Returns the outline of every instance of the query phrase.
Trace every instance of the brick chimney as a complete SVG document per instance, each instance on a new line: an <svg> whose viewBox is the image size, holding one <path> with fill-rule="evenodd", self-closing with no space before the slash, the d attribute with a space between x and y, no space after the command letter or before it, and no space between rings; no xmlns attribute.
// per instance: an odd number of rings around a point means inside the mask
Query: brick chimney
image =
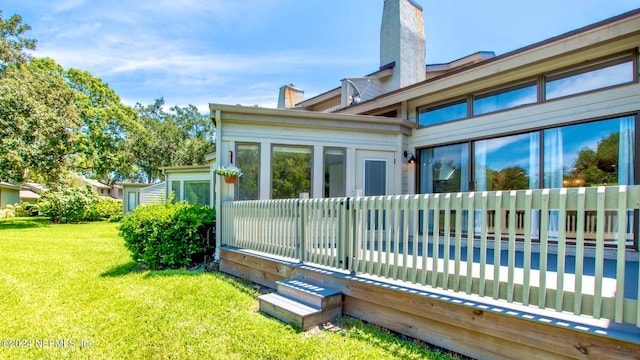
<svg viewBox="0 0 640 360"><path fill-rule="evenodd" d="M393 75L383 81L383 93L389 92L425 80L426 76L425 63L425 38L422 8L411 0L385 0L380 35L380 68L387 67L394 62Z"/></svg>

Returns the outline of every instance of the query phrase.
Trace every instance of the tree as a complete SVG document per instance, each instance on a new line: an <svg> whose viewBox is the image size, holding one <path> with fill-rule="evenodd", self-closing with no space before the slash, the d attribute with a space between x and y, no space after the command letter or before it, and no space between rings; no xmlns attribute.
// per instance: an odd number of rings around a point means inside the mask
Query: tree
<svg viewBox="0 0 640 360"><path fill-rule="evenodd" d="M200 114L195 106L191 105L181 108L177 106L170 108L170 113L163 111L164 99L158 98L154 103L146 106L136 104L135 109L138 113L138 126L132 132L128 142L132 150L135 165L139 168L147 182L151 183L158 179L162 179L161 167L171 166L203 164L207 153L214 151L215 147L213 142L214 130L206 116Z"/></svg>
<svg viewBox="0 0 640 360"><path fill-rule="evenodd" d="M134 170L127 150L125 141L129 133L133 128L136 115L134 110L130 107L123 105L118 95L106 84L86 71L75 69L70 69L64 73L70 88L75 91L74 103L78 109L82 123L79 139L75 152L77 159L74 167L76 171L97 179L107 184L111 184L118 180L128 178Z"/></svg>
<svg viewBox="0 0 640 360"><path fill-rule="evenodd" d="M1 33L0 44L0 70L2 70L7 66L13 64L25 64L29 57L25 52L25 49L30 50L35 50L37 42L33 39L28 39L21 36L32 28L28 24L22 24L22 17L16 14L7 19L2 18L2 10L0 10L0 29Z"/></svg>
<svg viewBox="0 0 640 360"><path fill-rule="evenodd" d="M0 145L0 178L17 183L38 175L46 184L57 184L67 171L76 140L76 135L80 127L80 117L73 102L74 94L61 75L62 69L43 60L30 62L22 65L12 65L5 68L0 81Z"/></svg>
<svg viewBox="0 0 640 360"><path fill-rule="evenodd" d="M586 147L581 149L575 162L573 168L565 178L568 183L583 186L609 185L618 183L618 177L619 133L615 132L599 141L596 150Z"/></svg>

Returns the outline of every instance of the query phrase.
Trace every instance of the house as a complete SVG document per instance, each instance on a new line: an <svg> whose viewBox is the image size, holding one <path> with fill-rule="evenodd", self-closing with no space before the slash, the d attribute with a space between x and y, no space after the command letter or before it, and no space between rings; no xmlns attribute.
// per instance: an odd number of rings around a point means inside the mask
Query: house
<svg viewBox="0 0 640 360"><path fill-rule="evenodd" d="M0 209L4 209L8 205L12 205L20 202L20 186L6 182L0 181Z"/></svg>
<svg viewBox="0 0 640 360"><path fill-rule="evenodd" d="M446 64L424 65L425 42L420 5L408 0L385 1L380 48L380 68L367 76L343 79L340 86L312 98L302 100L303 91L291 85L281 87L279 104L283 109L272 109L210 104L212 119L217 128L217 156L221 165L233 163L245 172L235 186L215 185L219 201L236 200L293 198L304 192L312 198L344 196L440 193L633 184L638 182L638 163L635 159L640 89L637 81L640 11L633 11L497 56L491 52L479 52ZM638 249L637 240L630 240L629 246Z"/></svg>
<svg viewBox="0 0 640 360"><path fill-rule="evenodd" d="M123 208L125 213L132 211L139 205L163 203L172 195L174 202L185 201L190 203L211 206L215 203L214 185L216 180L215 172L216 162L216 158L215 154L207 154L205 157L207 164L203 165L192 165L168 167L162 167L161 169L165 178L164 182L153 184L125 183L119 184L122 188L124 194L123 203Z"/></svg>
<svg viewBox="0 0 640 360"><path fill-rule="evenodd" d="M638 249L639 175L638 150L640 10L635 10L501 55L483 51L443 64L426 64L422 8L412 0L386 0L382 19L379 68L368 75L343 79L338 87L306 100L302 90L287 84L280 89L279 110L210 103L211 116L216 129L216 154L219 165L235 164L245 174L234 183L214 182L220 270L276 288L277 281L294 277L337 289L344 294L343 312L476 358L559 358L572 357L633 358L640 350L640 303L638 299Z"/></svg>
<svg viewBox="0 0 640 360"><path fill-rule="evenodd" d="M110 186L101 182L96 180L83 177L79 177L79 181L83 184L91 187L95 191L102 197L106 198L110 198L118 200L122 200L123 193L122 192L119 185Z"/></svg>
<svg viewBox="0 0 640 360"><path fill-rule="evenodd" d="M169 167L160 168L165 176L165 193L174 195L173 201L184 201L195 204L210 206L214 205L214 192L212 191L215 178L213 170L214 162L212 164Z"/></svg>
<svg viewBox="0 0 640 360"><path fill-rule="evenodd" d="M137 183L120 183L119 186L121 186L123 190L123 209L124 215L132 211L138 206L147 204L162 203L165 199L164 187L165 188L164 183L153 184Z"/></svg>

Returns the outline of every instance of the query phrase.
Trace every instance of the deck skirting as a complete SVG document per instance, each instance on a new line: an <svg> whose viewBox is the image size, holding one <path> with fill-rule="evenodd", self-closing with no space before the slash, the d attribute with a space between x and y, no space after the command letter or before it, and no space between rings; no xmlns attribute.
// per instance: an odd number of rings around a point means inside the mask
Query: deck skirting
<svg viewBox="0 0 640 360"><path fill-rule="evenodd" d="M622 325L559 313L482 298L389 280L351 274L258 254L226 246L220 250L220 271L275 289L277 281L295 277L343 292L343 314L367 321L432 344L472 357L481 359L494 358L532 359L597 358L636 359L640 351L640 328L629 325Z"/></svg>

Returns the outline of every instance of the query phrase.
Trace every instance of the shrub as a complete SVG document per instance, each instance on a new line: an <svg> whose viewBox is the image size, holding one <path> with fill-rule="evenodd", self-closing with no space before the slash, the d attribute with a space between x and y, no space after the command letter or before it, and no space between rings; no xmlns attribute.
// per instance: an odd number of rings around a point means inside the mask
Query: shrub
<svg viewBox="0 0 640 360"><path fill-rule="evenodd" d="M19 204L17 203L13 205L14 215L17 217L26 217L31 215L31 209L33 205L34 204L25 203Z"/></svg>
<svg viewBox="0 0 640 360"><path fill-rule="evenodd" d="M14 209L12 205L7 205L5 209L0 209L0 219L3 218L11 218L15 217L15 214Z"/></svg>
<svg viewBox="0 0 640 360"><path fill-rule="evenodd" d="M213 228L215 217L215 209L211 209L205 206L191 205L184 202L172 204L168 200L166 204L139 206L124 218L119 228L119 232L125 241L125 247L130 251L133 260L143 264L153 270L170 268L174 269L188 266L203 259L205 255L211 255L215 247L215 243L208 231Z"/></svg>
<svg viewBox="0 0 640 360"><path fill-rule="evenodd" d="M51 221L57 223L76 223L87 220L86 211L90 205L99 201L99 196L89 187L69 187L58 191L52 190L47 191L42 194L39 200L38 205L39 210L46 216L50 217Z"/></svg>
<svg viewBox="0 0 640 360"><path fill-rule="evenodd" d="M98 198L98 200L88 205L84 216L87 221L98 221L102 220L117 221L121 220L123 216L123 212L122 203L110 198Z"/></svg>

